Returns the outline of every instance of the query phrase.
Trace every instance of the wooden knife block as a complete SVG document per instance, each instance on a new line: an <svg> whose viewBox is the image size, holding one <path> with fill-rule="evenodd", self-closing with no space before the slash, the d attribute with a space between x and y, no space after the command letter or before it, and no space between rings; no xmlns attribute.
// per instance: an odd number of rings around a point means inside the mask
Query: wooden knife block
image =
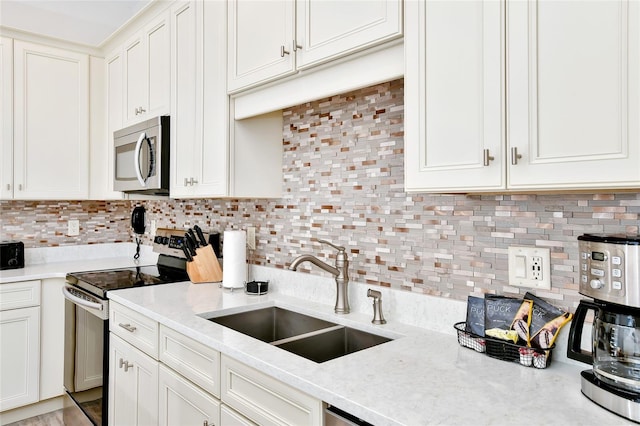
<svg viewBox="0 0 640 426"><path fill-rule="evenodd" d="M186 270L192 283L204 283L221 282L223 278L222 268L210 244L196 249L196 256L194 256L193 261L186 263Z"/></svg>

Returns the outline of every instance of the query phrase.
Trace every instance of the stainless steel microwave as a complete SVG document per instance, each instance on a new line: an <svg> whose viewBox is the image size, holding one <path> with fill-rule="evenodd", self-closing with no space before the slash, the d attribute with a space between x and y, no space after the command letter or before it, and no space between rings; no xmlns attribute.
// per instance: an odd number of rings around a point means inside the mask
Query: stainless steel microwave
<svg viewBox="0 0 640 426"><path fill-rule="evenodd" d="M115 167L114 174L114 190L119 191L152 195L169 195L169 171L170 165L169 161L170 149L170 116L159 116L114 132L114 163Z"/></svg>

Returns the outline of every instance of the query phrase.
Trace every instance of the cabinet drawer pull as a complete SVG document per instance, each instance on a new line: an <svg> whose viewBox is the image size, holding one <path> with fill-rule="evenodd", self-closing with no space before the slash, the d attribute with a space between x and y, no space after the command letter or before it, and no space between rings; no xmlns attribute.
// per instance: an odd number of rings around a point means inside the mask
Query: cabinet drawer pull
<svg viewBox="0 0 640 426"><path fill-rule="evenodd" d="M209 426L208 422L209 421L205 420L204 419L203 426Z"/></svg>
<svg viewBox="0 0 640 426"><path fill-rule="evenodd" d="M124 366L124 371L128 373L128 369L133 367L134 365L120 358L119 361L119 368L123 368Z"/></svg>
<svg viewBox="0 0 640 426"><path fill-rule="evenodd" d="M282 45L280 51L280 56L283 57L286 55L284 54L289 55L290 53L290 52L285 50L285 46L283 45Z"/></svg>
<svg viewBox="0 0 640 426"><path fill-rule="evenodd" d="M135 326L131 326L128 322L127 324L119 323L119 326L130 332L134 332L136 329L136 327Z"/></svg>
<svg viewBox="0 0 640 426"><path fill-rule="evenodd" d="M517 147L512 147L511 150L511 163L512 165L516 165L518 164L518 160L522 158L522 155L517 153Z"/></svg>
<svg viewBox="0 0 640 426"><path fill-rule="evenodd" d="M484 149L484 155L483 162L484 166L489 166L491 161L495 160L495 157L490 155L489 149Z"/></svg>

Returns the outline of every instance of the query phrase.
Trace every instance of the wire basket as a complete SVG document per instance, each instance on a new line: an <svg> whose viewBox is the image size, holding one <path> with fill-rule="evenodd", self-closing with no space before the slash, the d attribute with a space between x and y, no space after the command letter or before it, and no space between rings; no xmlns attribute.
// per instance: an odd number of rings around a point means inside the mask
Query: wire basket
<svg viewBox="0 0 640 426"><path fill-rule="evenodd" d="M552 350L555 345L548 349L542 349L529 347L490 337L483 337L467 331L465 322L459 322L453 325L457 332L458 342L461 346L469 348L485 354L491 357L512 362L516 362L524 366L542 369L550 365L552 357Z"/></svg>

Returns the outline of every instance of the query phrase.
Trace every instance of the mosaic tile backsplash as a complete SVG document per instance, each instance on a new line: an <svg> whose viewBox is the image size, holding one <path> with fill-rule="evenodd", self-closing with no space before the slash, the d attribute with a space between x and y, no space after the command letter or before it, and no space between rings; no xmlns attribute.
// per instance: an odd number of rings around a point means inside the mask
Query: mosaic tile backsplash
<svg viewBox="0 0 640 426"><path fill-rule="evenodd" d="M325 239L346 247L350 258L350 276L352 280L414 292L464 300L470 294L492 293L515 295L526 292L508 285L507 249L511 245L548 247L551 251L551 290L535 292L556 305L573 310L581 297L577 291L577 236L587 232L638 232L640 209L640 193L525 195L450 195L408 194L403 191L403 80L397 80L353 92L297 106L283 111L283 195L281 199L230 200L212 199L144 201L148 223L154 219L159 227L189 227L196 224L212 232L256 226L258 243L252 262L262 265L285 269L296 255L313 253L333 263L333 249L318 244L317 239ZM133 241L128 218L136 202L122 201L54 201L50 202L2 201L1 205L0 228L2 239L20 239L29 247ZM66 220L80 219L81 236L66 237ZM317 268L306 267L312 274L325 274ZM150 244L152 237L145 235L144 242Z"/></svg>

